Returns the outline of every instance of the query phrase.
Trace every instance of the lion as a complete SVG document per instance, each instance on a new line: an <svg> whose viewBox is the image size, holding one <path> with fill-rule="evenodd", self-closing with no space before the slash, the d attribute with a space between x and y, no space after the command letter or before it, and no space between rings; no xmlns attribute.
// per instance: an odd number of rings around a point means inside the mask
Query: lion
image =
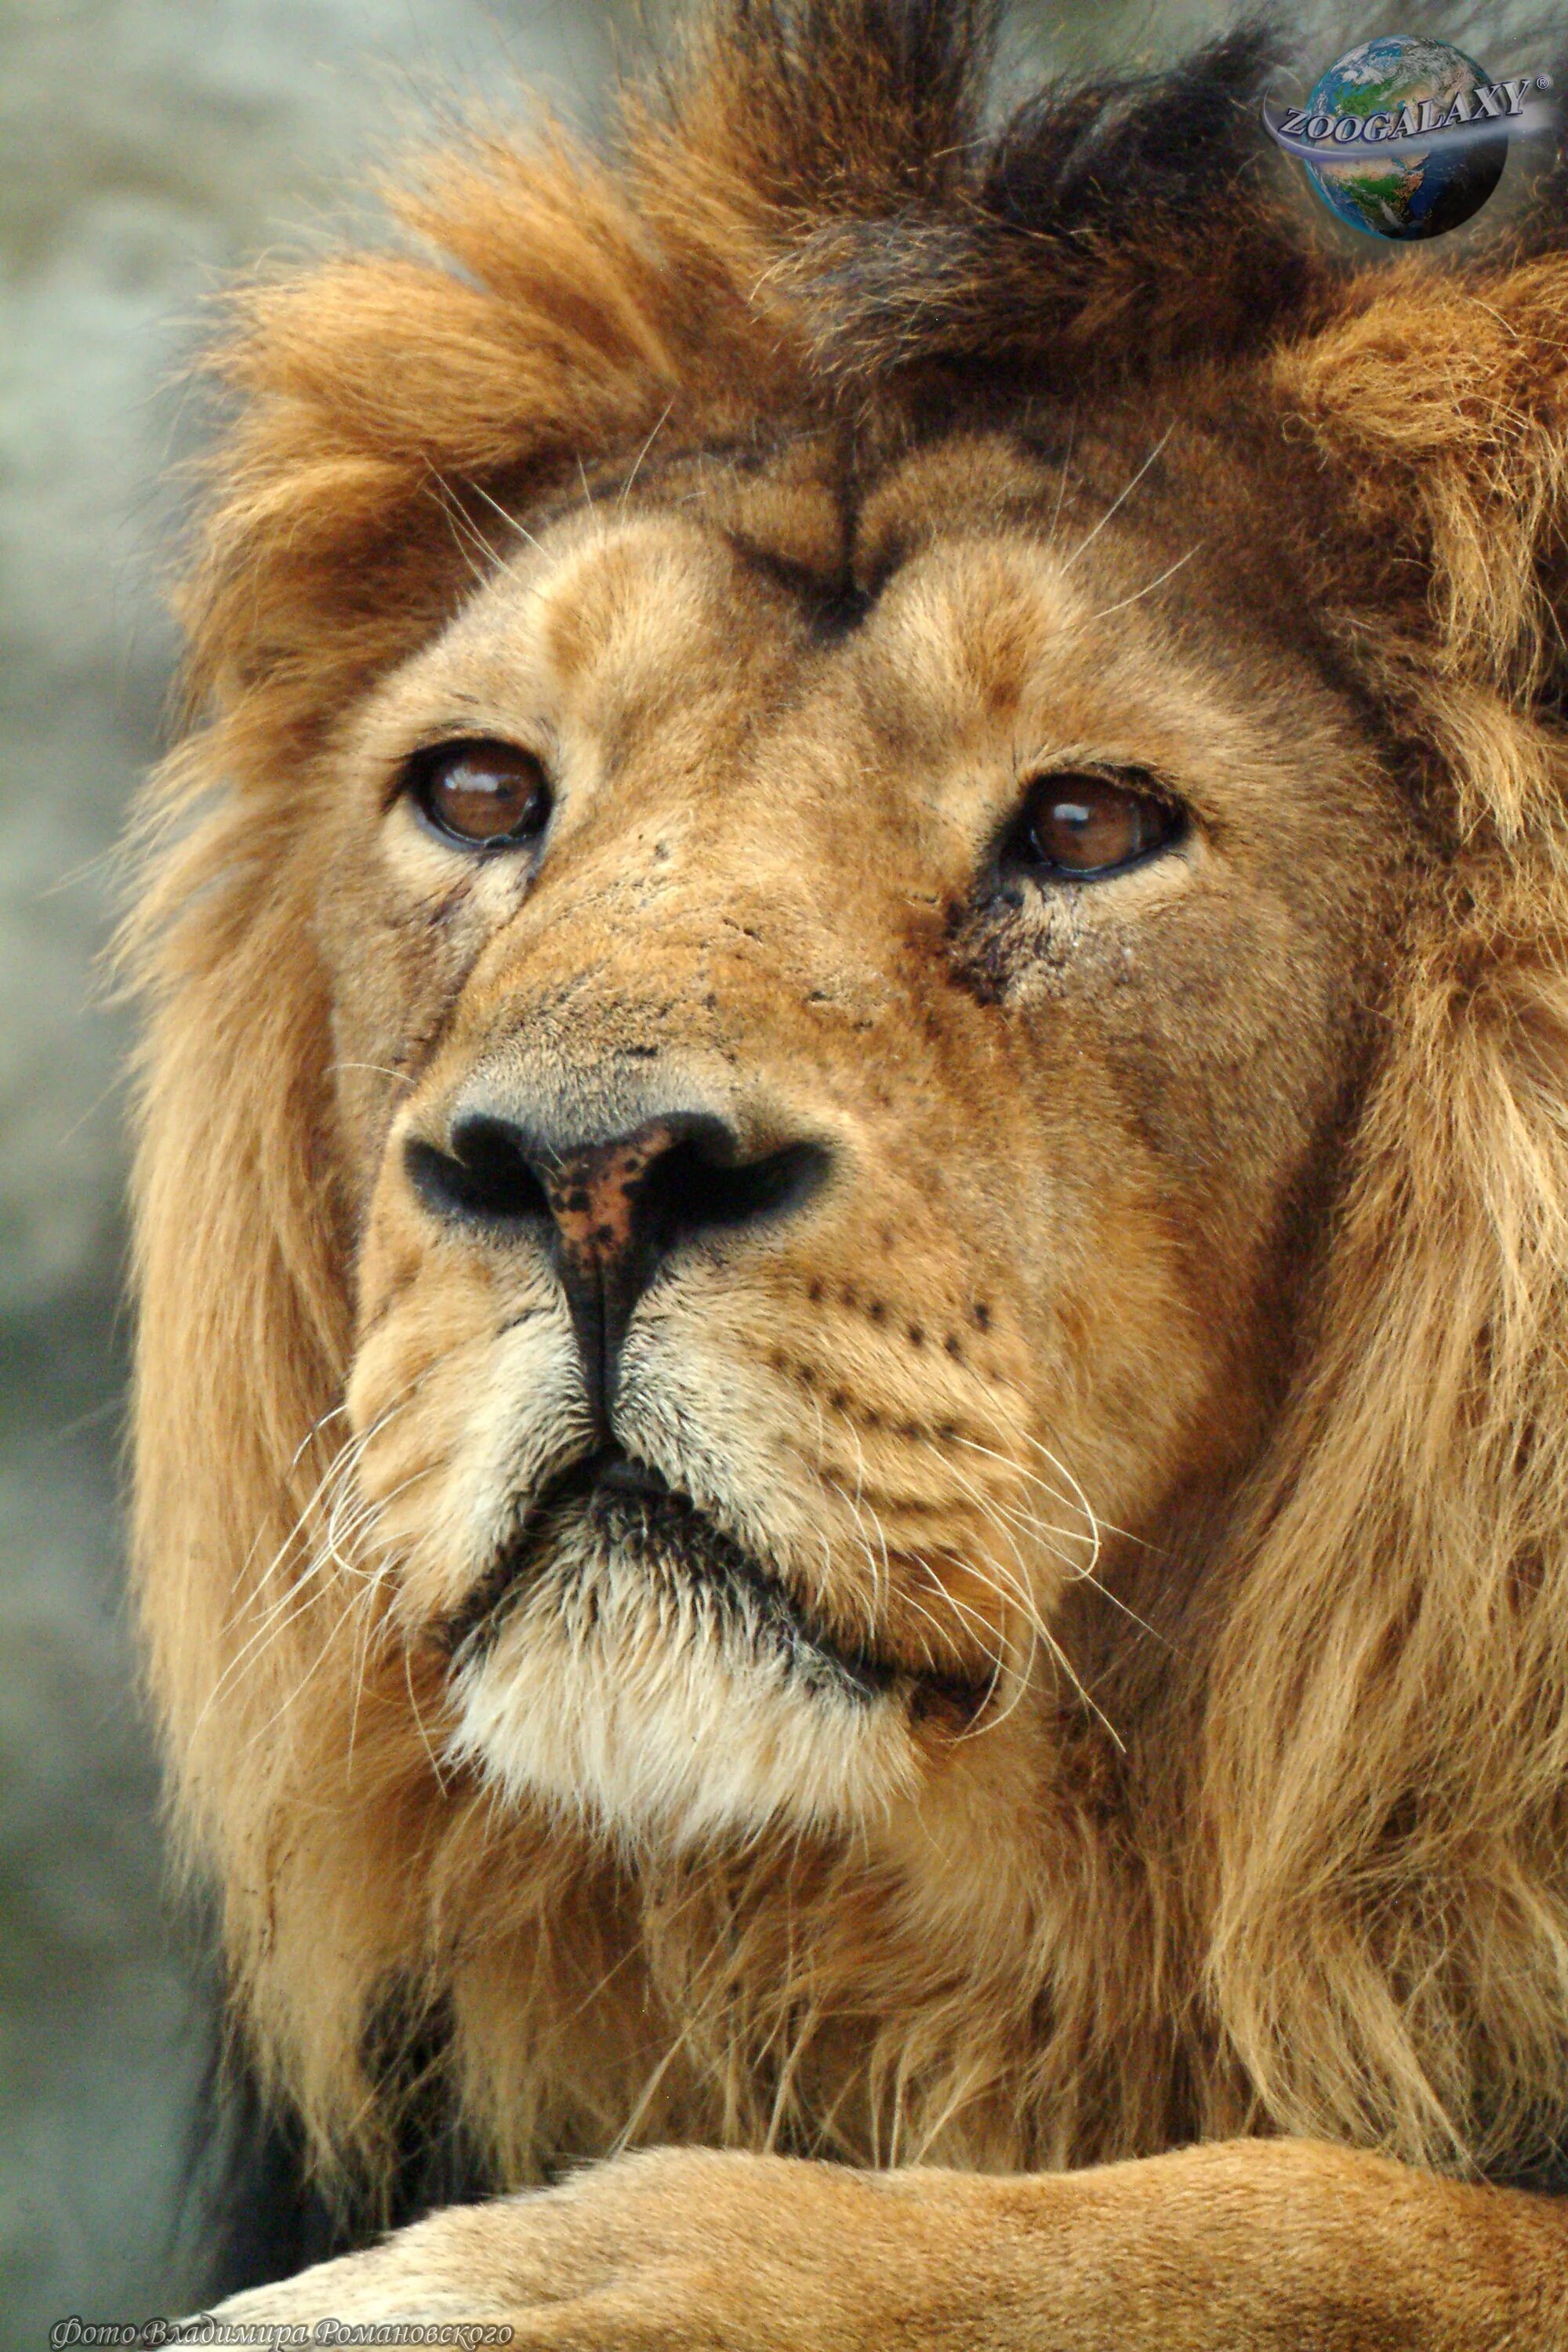
<svg viewBox="0 0 1568 2352"><path fill-rule="evenodd" d="M1408 254L1352 256L1258 130L1269 38L1235 33L1159 81L1048 89L1001 119L982 0L714 0L599 147L479 121L393 190L406 241L335 253L241 291L216 362L230 407L186 586L192 723L152 792L132 950L148 1005L137 1181L137 1585L185 1851L218 1888L237 2041L315 2169L374 2215L412 2148L458 2150L484 2194L223 2308L235 2322L401 2321L404 2339L584 2347L1562 2350L1567 2338L1568 1972L1568 663L1557 615L1568 515L1568 186L1552 162L1460 235Z"/></svg>

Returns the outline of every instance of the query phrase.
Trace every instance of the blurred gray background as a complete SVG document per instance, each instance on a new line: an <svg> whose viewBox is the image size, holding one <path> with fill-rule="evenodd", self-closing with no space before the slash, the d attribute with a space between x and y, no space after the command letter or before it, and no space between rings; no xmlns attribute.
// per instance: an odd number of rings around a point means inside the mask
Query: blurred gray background
<svg viewBox="0 0 1568 2352"><path fill-rule="evenodd" d="M423 105L515 77L540 79L568 114L590 116L616 55L637 55L637 0L0 0L0 2346L37 2346L66 2315L125 2320L188 2306L202 2294L200 2251L180 2193L211 2018L198 1936L168 1897L161 1874L154 1768L139 1704L121 1585L118 1489L124 1333L116 1302L121 1259L123 1022L89 1003L114 893L108 861L135 778L160 747L174 647L156 590L174 510L163 477L190 431L172 380L197 336L200 308L226 270L268 248L313 236L361 166ZM1130 59L1167 50L1226 11L1210 0L1072 0L1056 14L1037 11L1031 37L1046 50Z"/></svg>

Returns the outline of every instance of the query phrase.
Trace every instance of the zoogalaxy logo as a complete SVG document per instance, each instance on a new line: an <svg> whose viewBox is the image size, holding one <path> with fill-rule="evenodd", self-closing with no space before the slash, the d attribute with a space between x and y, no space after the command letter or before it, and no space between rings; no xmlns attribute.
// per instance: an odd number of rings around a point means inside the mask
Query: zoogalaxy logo
<svg viewBox="0 0 1568 2352"><path fill-rule="evenodd" d="M1553 86L1551 73L1541 70L1495 79L1471 57L1449 44L1428 38L1390 36L1363 43L1339 59L1320 79L1304 105L1263 105L1264 125L1278 146L1305 165L1310 182L1338 218L1363 233L1403 240L1428 238L1461 226L1489 199L1501 176L1512 136L1539 136L1557 128L1556 108L1544 98Z"/></svg>

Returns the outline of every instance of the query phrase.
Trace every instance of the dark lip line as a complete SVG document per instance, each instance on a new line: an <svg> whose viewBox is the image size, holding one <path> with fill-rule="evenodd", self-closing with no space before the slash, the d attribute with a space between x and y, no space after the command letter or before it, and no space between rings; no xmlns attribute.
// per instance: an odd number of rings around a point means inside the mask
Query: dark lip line
<svg viewBox="0 0 1568 2352"><path fill-rule="evenodd" d="M579 1489L585 1496L594 1482L583 1475L596 1457L596 1451L578 1457L552 1472L531 1499L513 1534L500 1547L496 1557L460 1607L434 1626L436 1640L453 1661L481 1632L495 1634L506 1612L502 1605L515 1588L521 1584L528 1558L550 1517Z"/></svg>
<svg viewBox="0 0 1568 2352"><path fill-rule="evenodd" d="M915 1693L919 1713L941 1706L973 1723L992 1696L992 1680L973 1683L888 1660L872 1652L847 1649L816 1623L791 1592L721 1530L712 1529L725 1549L722 1580L742 1583L784 1641L804 1650L813 1664L866 1706L904 1684ZM437 1639L449 1660L498 1635L513 1604L526 1590L529 1567L552 1518L574 1502L589 1500L599 1490L606 1468L630 1460L616 1446L601 1446L563 1466L548 1479L529 1506L518 1529L462 1606L435 1627ZM646 1490L648 1503L670 1502L700 1522L703 1516L688 1494L660 1484ZM693 1574L705 1573L700 1562Z"/></svg>

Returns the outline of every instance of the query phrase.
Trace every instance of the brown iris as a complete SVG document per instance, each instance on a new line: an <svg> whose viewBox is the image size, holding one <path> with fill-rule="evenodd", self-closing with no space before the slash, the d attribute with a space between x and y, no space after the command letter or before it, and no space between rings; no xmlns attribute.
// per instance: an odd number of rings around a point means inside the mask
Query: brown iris
<svg viewBox="0 0 1568 2352"><path fill-rule="evenodd" d="M1121 870L1166 845L1183 831L1183 816L1176 807L1133 777L1111 778L1085 772L1041 776L1033 783L1015 836L1016 856L1035 870L1068 877L1099 877Z"/></svg>
<svg viewBox="0 0 1568 2352"><path fill-rule="evenodd" d="M493 849L534 841L545 827L553 800L542 761L535 755L517 746L489 739L443 744L417 756L411 772L411 789L417 806L440 833L465 845Z"/></svg>

